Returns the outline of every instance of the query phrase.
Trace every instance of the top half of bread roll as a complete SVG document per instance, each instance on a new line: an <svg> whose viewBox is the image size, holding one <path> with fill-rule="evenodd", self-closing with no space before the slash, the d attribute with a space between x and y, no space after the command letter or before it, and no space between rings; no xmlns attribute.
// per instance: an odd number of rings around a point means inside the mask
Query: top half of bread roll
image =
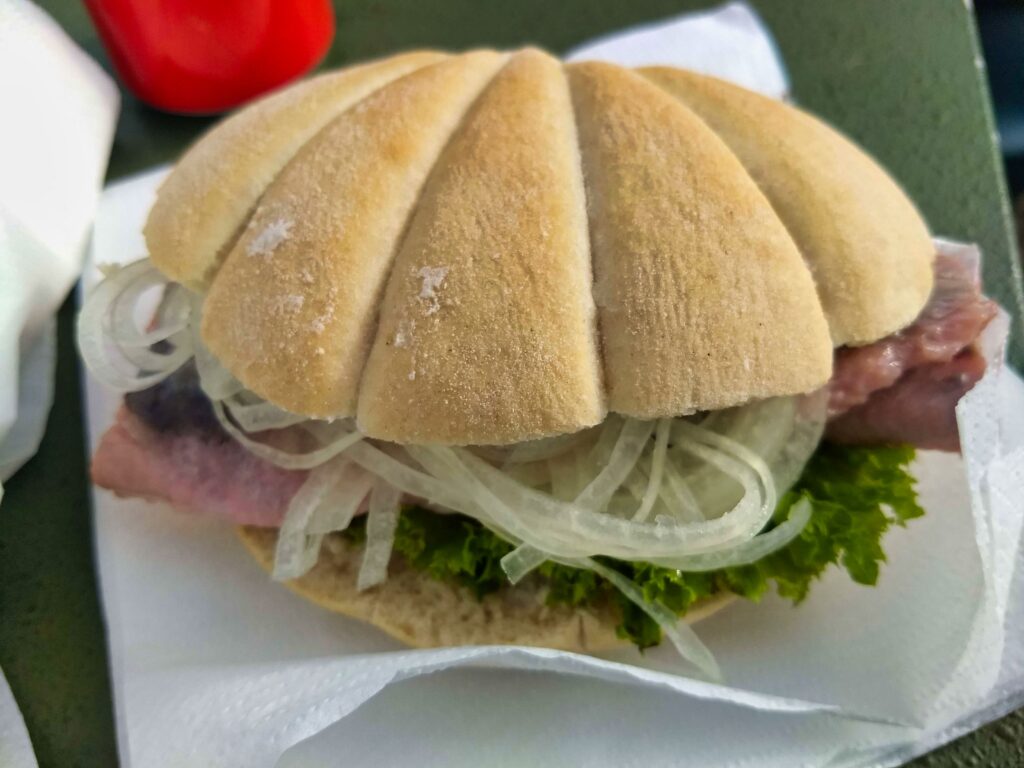
<svg viewBox="0 0 1024 768"><path fill-rule="evenodd" d="M249 389L282 408L314 419L352 418L369 437L402 443L505 444L574 431L602 422L609 412L648 419L729 407L756 399L812 391L830 379L833 347L871 342L904 327L920 312L931 290L933 252L926 225L895 181L849 140L805 112L708 77L669 68L628 69L599 62L565 64L540 50L408 53L317 77L270 96L222 122L192 146L163 184L144 230L151 258L167 277L203 294L201 334L210 351Z"/></svg>

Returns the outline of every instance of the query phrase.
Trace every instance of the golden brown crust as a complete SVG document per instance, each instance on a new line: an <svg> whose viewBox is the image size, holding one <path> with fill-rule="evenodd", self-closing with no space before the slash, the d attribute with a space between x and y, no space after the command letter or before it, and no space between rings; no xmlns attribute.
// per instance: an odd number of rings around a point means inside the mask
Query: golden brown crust
<svg viewBox="0 0 1024 768"><path fill-rule="evenodd" d="M835 345L868 343L895 332L911 322L925 305L932 288L934 250L926 225L908 197L878 164L834 129L801 110L716 79L665 67L640 69L642 74L697 112L737 156L771 202L805 257L815 278Z"/></svg>
<svg viewBox="0 0 1024 768"><path fill-rule="evenodd" d="M594 293L599 313L610 409L626 416L649 418L734 406L755 398L806 392L823 385L831 375L832 347L811 278L785 228L729 149L685 107L634 73L613 65L592 62L567 66L575 105L587 188L595 279Z"/></svg>
<svg viewBox="0 0 1024 768"><path fill-rule="evenodd" d="M446 57L442 54L422 50L319 76L260 100L215 126L188 150L162 185L145 227L147 245L153 262L170 278L196 289L204 289L213 270L261 195L286 162L331 119L391 80Z"/></svg>
<svg viewBox="0 0 1024 768"><path fill-rule="evenodd" d="M608 410L643 418L722 408L754 399L813 390L830 376L832 345L873 341L912 320L931 289L931 243L917 212L884 171L834 131L796 110L702 76L655 68L636 73L606 63L563 65L537 50L506 56L484 50L459 56L408 54L300 84L229 119L190 151L165 183L145 229L154 263L170 277L207 292L201 333L213 352L246 386L282 408L313 418L351 417L372 437L407 443L508 443L581 429L601 421Z"/></svg>
<svg viewBox="0 0 1024 768"><path fill-rule="evenodd" d="M546 606L542 586L523 584L477 599L466 589L443 582L410 568L398 557L393 558L386 583L360 593L355 587L362 552L336 534L326 539L316 566L302 578L285 583L294 592L329 610L370 623L403 643L415 647L509 644L554 648L561 650L595 653L629 645L615 634L617 618L612 609L588 610ZM272 570L276 530L242 526L236 530L249 552L266 571ZM729 595L705 602L688 613L685 619L692 624L716 612L733 600Z"/></svg>
<svg viewBox="0 0 1024 768"><path fill-rule="evenodd" d="M378 308L393 254L421 188L440 151L474 99L505 58L498 53L483 51L445 59L392 82L335 119L299 152L264 193L251 220L221 267L204 303L202 337L214 354L251 390L282 407L312 417L354 416L359 380L375 331Z"/></svg>
<svg viewBox="0 0 1024 768"><path fill-rule="evenodd" d="M597 344L584 195L568 87L559 61L539 51L517 53L488 86L441 157L423 193L393 269L381 311L381 321L360 390L358 425L363 432L394 442L500 443L565 432L600 423L606 417Z"/></svg>

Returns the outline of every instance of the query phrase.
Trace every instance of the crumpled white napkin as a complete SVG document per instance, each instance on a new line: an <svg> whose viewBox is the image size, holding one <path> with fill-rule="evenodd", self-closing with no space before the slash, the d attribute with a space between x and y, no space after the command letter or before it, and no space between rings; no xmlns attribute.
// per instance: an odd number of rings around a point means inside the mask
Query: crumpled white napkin
<svg viewBox="0 0 1024 768"><path fill-rule="evenodd" d="M1 671L0 673L0 766L7 768L37 768L37 764L25 725L12 693Z"/></svg>
<svg viewBox="0 0 1024 768"><path fill-rule="evenodd" d="M745 2L732 2L704 12L692 13L614 33L586 43L568 52L564 57L569 60L607 60L626 66L670 65L722 78L772 97L783 99L788 93L788 77L772 37L765 29L759 18Z"/></svg>
<svg viewBox="0 0 1024 768"><path fill-rule="evenodd" d="M118 111L119 97L115 84L88 55L79 49L52 18L28 0L0 0L0 279L0 501L3 493L2 483L36 452L43 434L52 399L56 359L54 315L80 273L85 246L105 172ZM34 768L36 762L16 703L0 672L0 764L6 768Z"/></svg>
<svg viewBox="0 0 1024 768"><path fill-rule="evenodd" d="M351 764L485 765L586 765L849 766L888 765L951 737L983 707L992 714L1024 690L1023 616L1012 610L1024 585L1009 580L1017 558L1021 510L988 499L1024 489L1012 463L1022 461L1024 385L1013 373L1000 377L994 372L961 410L967 441L991 446L997 458L986 465L968 454L969 477L959 457L923 451L915 467L928 516L886 537L890 558L877 589L859 587L838 571L828 573L799 611L773 596L758 606L739 604L699 624L699 631L720 661L727 685L714 685L682 676L669 649L603 659L545 650L497 647L408 651L364 624L326 613L270 583L222 525L97 492L96 536L123 763L141 768L200 764L210 766L332 765L341 754ZM767 92L782 96L770 39L748 8L733 3L717 16L700 15L694 27L670 21L662 62L698 45L712 53L708 65L748 58L750 73L765 73ZM129 261L145 254L139 230L161 174L155 173L109 188L98 215L93 261ZM109 422L119 398L89 382L89 411L94 441ZM649 28L641 38L624 35L626 53L655 48ZM605 39L600 56L615 60L616 44ZM997 346L1000 327L994 324L986 339ZM1004 634L1002 617L1008 609L1014 625ZM1003 639L1015 641L1003 657ZM941 248L970 247L940 241Z"/></svg>
<svg viewBox="0 0 1024 768"><path fill-rule="evenodd" d="M0 417L0 483L36 452L51 402L55 361L54 314L80 273L83 253L106 167L120 100L115 84L88 55L81 51L48 15L28 0L0 0L0 163Z"/></svg>

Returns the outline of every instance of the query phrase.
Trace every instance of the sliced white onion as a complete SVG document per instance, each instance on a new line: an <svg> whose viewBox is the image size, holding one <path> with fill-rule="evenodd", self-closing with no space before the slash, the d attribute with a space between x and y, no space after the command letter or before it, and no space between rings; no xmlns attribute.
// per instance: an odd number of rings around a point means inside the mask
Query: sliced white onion
<svg viewBox="0 0 1024 768"><path fill-rule="evenodd" d="M466 513L493 528L497 525L515 540L521 540L543 551L567 557L601 548L611 540L630 539L620 526L646 529L656 543L664 544L665 531L654 525L635 526L627 521L614 519L607 515L592 513L558 501L516 483L496 469L469 453L433 447L413 447L408 449L423 466L448 487L465 492L454 509ZM595 526L607 528L599 532L602 542L594 545L591 526ZM626 543L628 554L637 555ZM623 556L616 551L611 556ZM678 551L671 545L669 551Z"/></svg>
<svg viewBox="0 0 1024 768"><path fill-rule="evenodd" d="M515 465L528 464L539 462L569 453L584 444L593 442L600 427L583 430L573 433L538 439L505 446L479 445L467 449L490 462L507 469Z"/></svg>
<svg viewBox="0 0 1024 768"><path fill-rule="evenodd" d="M640 457L654 428L654 423L630 419L624 423L605 467L576 498L576 506L600 512L605 506L612 495L622 484Z"/></svg>
<svg viewBox="0 0 1024 768"><path fill-rule="evenodd" d="M578 457L573 455L564 455L550 459L543 463L537 462L534 466L546 468L550 481L552 496L562 501L573 501L590 481L590 477L586 475L585 471L581 472L578 463ZM507 468L506 473L512 474Z"/></svg>
<svg viewBox="0 0 1024 768"><path fill-rule="evenodd" d="M322 444L330 443L343 436L356 430L350 419L340 419L335 421L313 420L308 420L301 423L301 428L316 440Z"/></svg>
<svg viewBox="0 0 1024 768"><path fill-rule="evenodd" d="M636 605L656 622L673 645L681 657L692 663L711 680L717 681L721 680L720 668L709 649L699 638L691 627L663 605L647 601L635 583L617 571L591 559L566 564L592 570L615 586L625 597Z"/></svg>
<svg viewBox="0 0 1024 768"><path fill-rule="evenodd" d="M200 381L200 386L210 399L215 402L224 400L237 394L244 389L243 385L223 366L204 344L199 336L199 321L193 324L193 343L195 362Z"/></svg>
<svg viewBox="0 0 1024 768"><path fill-rule="evenodd" d="M306 417L294 414L284 410L270 403L262 401L244 403L241 392L233 395L223 401L231 417L239 426L243 430L250 433L285 428L307 421Z"/></svg>
<svg viewBox="0 0 1024 768"><path fill-rule="evenodd" d="M789 432L775 454L760 452L766 456L780 495L796 483L803 471L809 458L813 454L820 442L825 429L828 399L828 387L823 387L816 392L797 398L790 398L796 402L793 417Z"/></svg>
<svg viewBox="0 0 1024 768"><path fill-rule="evenodd" d="M700 428L722 435L745 447L748 452L745 456L756 455L768 465L780 495L794 483L819 442L824 428L826 398L822 391L808 396L771 398L743 406L710 413L700 422ZM741 491L714 466L702 461L689 461L674 449L669 464L692 492L705 511L728 507L738 499ZM686 420L677 420L673 427L673 438L678 430L687 428Z"/></svg>
<svg viewBox="0 0 1024 768"><path fill-rule="evenodd" d="M311 473L290 501L278 533L272 577L277 580L285 580L297 578L309 571L316 564L323 538L323 534L309 534L308 529L316 511L329 493L336 480L336 469L332 466L319 468Z"/></svg>
<svg viewBox="0 0 1024 768"><path fill-rule="evenodd" d="M645 520L654 506L660 486L671 423L667 418L658 422L656 429L656 437L652 457L652 469L642 497L640 507L633 516L633 521L640 522ZM530 572L541 565L548 557L542 550L526 545L522 545L501 559L501 565L511 583L516 584ZM555 460L550 462L552 469L553 492L556 497L560 497L568 491L562 478L562 467L566 462ZM580 503L581 492L575 499L576 504ZM572 468L575 475L575 461ZM588 484L587 490L593 486Z"/></svg>
<svg viewBox="0 0 1024 768"><path fill-rule="evenodd" d="M812 513L812 504L805 498L793 505L786 520L773 529L739 545L722 551L667 559L651 559L652 564L687 572L704 572L751 564L785 547L801 533L809 521Z"/></svg>
<svg viewBox="0 0 1024 768"><path fill-rule="evenodd" d="M324 534L347 529L355 515L360 509L375 482L374 477L350 461L342 460L334 464L338 467L334 472L333 481L321 504L315 511L307 526L307 532L311 534Z"/></svg>
<svg viewBox="0 0 1024 768"><path fill-rule="evenodd" d="M695 522L706 519L699 502L680 473L671 462L666 462L663 471L665 480L662 484L661 492L667 506L684 522Z"/></svg>
<svg viewBox="0 0 1024 768"><path fill-rule="evenodd" d="M361 591L382 583L386 578L400 512L401 491L383 481L378 481L372 488L366 527L367 535L365 550L357 580L357 590Z"/></svg>
<svg viewBox="0 0 1024 768"><path fill-rule="evenodd" d="M547 462L534 462L528 463L507 465L504 470L509 476L526 485L533 488L539 488L551 485L553 478L552 471L549 467Z"/></svg>
<svg viewBox="0 0 1024 768"><path fill-rule="evenodd" d="M454 511L459 511L463 498L434 477L412 468L365 441L355 444L346 450L345 456L405 493Z"/></svg>
<svg viewBox="0 0 1024 768"><path fill-rule="evenodd" d="M646 489L642 497L640 506L632 518L636 522L642 522L646 520L654 506L661 485L671 424L670 419L662 419L657 422L655 444L651 458L651 469Z"/></svg>
<svg viewBox="0 0 1024 768"><path fill-rule="evenodd" d="M173 334L188 329L191 310L191 302L184 288L176 284L168 284L168 280L144 259L127 267L116 276L108 279L116 281L124 274L126 281L124 287L113 299L107 315L110 337L121 347L147 348L167 338ZM137 317L140 299L147 291L166 285L155 319L155 326L145 331L140 330ZM150 317L142 321L148 325Z"/></svg>
<svg viewBox="0 0 1024 768"><path fill-rule="evenodd" d="M548 555L544 552L528 545L521 545L500 559L500 564L509 581L513 585L517 584L527 575L548 559Z"/></svg>
<svg viewBox="0 0 1024 768"><path fill-rule="evenodd" d="M609 461L612 452L618 439L625 420L616 414L609 414L600 428L597 440L588 455L589 463L599 466L605 466Z"/></svg>
<svg viewBox="0 0 1024 768"><path fill-rule="evenodd" d="M530 527L495 494L493 490L480 481L464 463L458 451L436 446L406 446L407 452L431 474L458 494L457 504L452 509L463 512L492 527L496 527L518 540L527 540L523 534L530 534ZM463 455L474 458L487 466L492 466L464 450Z"/></svg>
<svg viewBox="0 0 1024 768"><path fill-rule="evenodd" d="M324 534L346 529L374 483L372 476L347 460L340 459L312 470L290 502L278 534L272 578L283 580L299 578L316 564Z"/></svg>
<svg viewBox="0 0 1024 768"><path fill-rule="evenodd" d="M575 433L521 443L514 446L505 461L506 465L534 462L551 459L577 449L583 444L592 441L595 437L595 430L587 429Z"/></svg>
<svg viewBox="0 0 1024 768"><path fill-rule="evenodd" d="M191 333L187 330L177 332L163 340L171 349L167 352L157 352L145 347L123 346L116 349L117 353L134 368L140 371L139 376L148 376L154 373L158 373L165 377L185 363L192 356L191 339Z"/></svg>
<svg viewBox="0 0 1024 768"><path fill-rule="evenodd" d="M153 328L144 332L139 330L135 317L135 303L145 290L165 282L148 260L142 260L113 271L86 297L78 318L77 339L82 358L93 375L110 388L125 392L141 390L157 384L186 362L193 355L188 330L190 303L180 297L182 289L174 287L161 303L164 307L156 313ZM154 353L146 347L166 340L173 348L167 353Z"/></svg>
<svg viewBox="0 0 1024 768"><path fill-rule="evenodd" d="M673 425L674 438L682 450L700 459L706 464L716 468L725 476L738 483L743 489L743 494L731 513L706 521L709 526L725 519L742 508L746 513L742 518L741 526L755 534L765 526L774 510L777 498L774 480L767 466L761 458L736 441L691 424L683 422ZM748 503L759 493L754 489L759 485L762 490L759 503L755 506ZM703 508L708 509L706 500L701 499ZM719 507L709 507L715 510Z"/></svg>
<svg viewBox="0 0 1024 768"><path fill-rule="evenodd" d="M515 510L515 535L531 545L562 557L579 557L600 554L627 560L645 560L655 556L670 556L707 551L741 539L751 538L766 522L763 499L755 473L743 463L701 445L693 445L692 450L712 456L728 470L735 470L752 491L734 508L718 519L688 524L637 523L584 509L558 500L517 483L499 470L467 452L456 449L429 449L436 451L452 451L476 477L477 483L490 494L501 498L503 505ZM480 520L479 513L454 507Z"/></svg>
<svg viewBox="0 0 1024 768"><path fill-rule="evenodd" d="M310 469L318 466L341 454L364 438L359 432L348 432L341 434L332 442L320 448L305 453L295 453L279 449L255 440L234 424L226 412L223 402L213 401L213 409L216 417L224 429L237 441L252 453L285 469Z"/></svg>
<svg viewBox="0 0 1024 768"><path fill-rule="evenodd" d="M603 465L596 465L591 463L592 458L595 454L593 448L591 453L586 455L581 452L576 452L574 464L575 478L572 486L574 491L570 499L575 499L590 482L595 472L594 467Z"/></svg>
<svg viewBox="0 0 1024 768"><path fill-rule="evenodd" d="M650 479L649 471L650 467L649 456L642 456L619 490L615 493L610 501L606 511L610 510L613 506L621 508L624 503L635 502L630 505L629 517L635 515L638 509L637 504L642 502L647 490Z"/></svg>
<svg viewBox="0 0 1024 768"><path fill-rule="evenodd" d="M181 356L169 357L165 363L166 367L160 370L143 373L128 373L123 370L123 366L109 361L101 362L104 358L97 357L93 351L87 351L90 345L89 341L83 339L80 334L79 339L79 347L82 357L93 376L106 386L114 390L122 392L132 392L147 389L161 382L188 360L187 356Z"/></svg>

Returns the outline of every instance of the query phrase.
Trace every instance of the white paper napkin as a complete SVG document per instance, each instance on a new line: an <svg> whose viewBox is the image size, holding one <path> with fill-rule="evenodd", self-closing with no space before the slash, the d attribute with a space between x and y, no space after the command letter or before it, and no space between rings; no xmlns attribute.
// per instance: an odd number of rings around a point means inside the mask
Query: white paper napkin
<svg viewBox="0 0 1024 768"><path fill-rule="evenodd" d="M1024 622L1003 633L1022 510L988 500L1024 486L1013 474L1014 461L1024 462L1015 440L1024 430L1013 418L1024 410L1024 384L1011 373L998 378L994 370L962 409L964 431L1002 457L983 466L946 454L922 452L915 468L927 516L886 537L889 562L876 589L861 588L836 569L826 575L799 610L774 596L756 605L739 604L698 625L720 663L728 684L714 685L687 678L668 649L603 659L543 650L499 647L408 651L367 625L321 611L268 581L222 524L172 513L158 506L96 493L96 535L123 762L139 768L197 764L215 766L325 765L344 755L347 763L450 765L659 765L858 766L889 764L954 734L962 717L980 706L997 709L1024 688L1019 662L1004 667L996 699L983 699L997 679L1004 638L1024 638ZM106 192L96 221L95 261L130 261L145 254L140 229L160 177L157 172L112 187ZM715 51L723 61L773 50L748 10L733 5L724 16L728 41L739 18L762 39ZM109 422L119 399L89 382L89 411L94 441ZM696 35L705 47L717 26L701 15ZM675 47L687 48L686 25L671 24ZM751 72L782 71L763 60ZM1013 645L1008 661L1024 656L1024 648ZM987 338L997 344L999 327L994 325Z"/></svg>
<svg viewBox="0 0 1024 768"><path fill-rule="evenodd" d="M91 58L80 50L50 17L27 0L0 0L0 482L10 475L37 450L52 399L54 356L54 313L80 273L83 252L107 162L120 99L114 84Z"/></svg>
<svg viewBox="0 0 1024 768"><path fill-rule="evenodd" d="M0 673L0 766L7 768L37 768L37 764L25 725L12 693L1 671Z"/></svg>
<svg viewBox="0 0 1024 768"><path fill-rule="evenodd" d="M686 14L676 18L631 28L586 43L568 52L564 58L571 60L605 60L632 67L655 65L670 65L722 78L775 98L784 98L788 93L788 77L772 37L766 30L758 16L743 2L731 2L709 11Z"/></svg>

